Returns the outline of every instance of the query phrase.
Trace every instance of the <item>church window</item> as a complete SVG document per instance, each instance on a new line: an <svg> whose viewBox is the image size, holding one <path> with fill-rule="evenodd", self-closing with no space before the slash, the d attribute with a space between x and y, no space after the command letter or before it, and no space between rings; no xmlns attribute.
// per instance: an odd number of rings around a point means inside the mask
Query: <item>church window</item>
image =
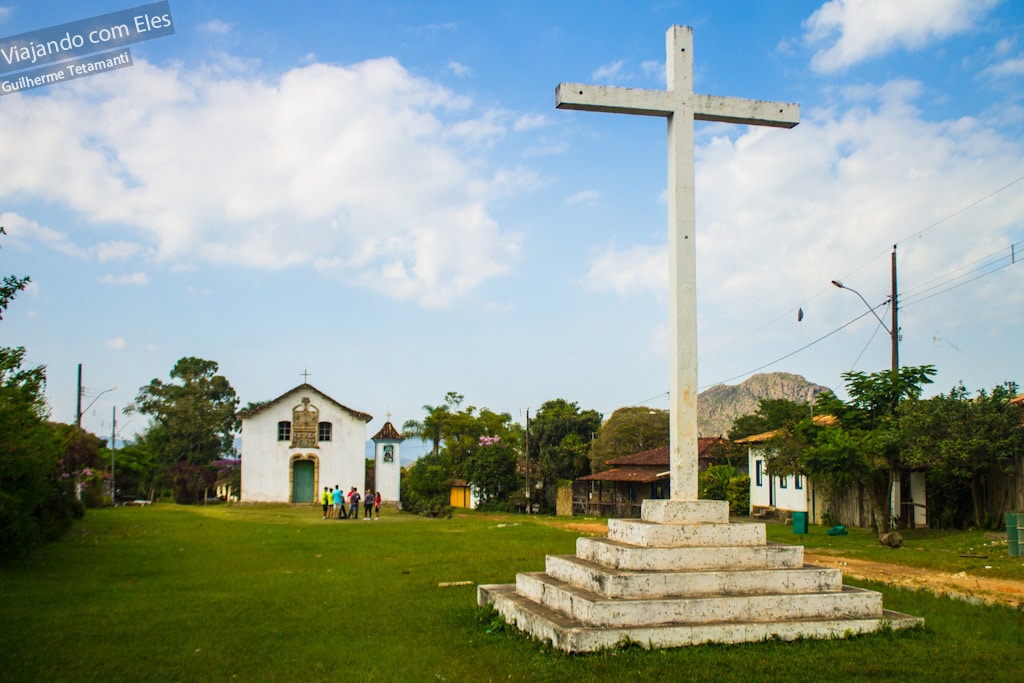
<svg viewBox="0 0 1024 683"><path fill-rule="evenodd" d="M291 423L288 421L279 421L278 424L278 441L290 441L291 437Z"/></svg>
<svg viewBox="0 0 1024 683"><path fill-rule="evenodd" d="M318 441L332 441L332 424L329 422L319 422L318 427Z"/></svg>
<svg viewBox="0 0 1024 683"><path fill-rule="evenodd" d="M762 475L763 471L762 464L762 460L755 460L755 486L759 487L763 486Z"/></svg>

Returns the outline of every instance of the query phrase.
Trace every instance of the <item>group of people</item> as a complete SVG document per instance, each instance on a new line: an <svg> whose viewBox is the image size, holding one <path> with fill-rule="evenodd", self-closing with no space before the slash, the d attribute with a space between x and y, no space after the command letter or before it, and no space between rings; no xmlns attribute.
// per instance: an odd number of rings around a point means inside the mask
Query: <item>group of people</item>
<svg viewBox="0 0 1024 683"><path fill-rule="evenodd" d="M368 488L362 496L356 487L352 486L346 495L337 484L333 490L325 486L321 497L323 510L323 519L358 519L360 502L362 500L364 511L364 520L369 520L372 514L374 519L379 519L379 511L381 503L381 496L379 491L375 493Z"/></svg>

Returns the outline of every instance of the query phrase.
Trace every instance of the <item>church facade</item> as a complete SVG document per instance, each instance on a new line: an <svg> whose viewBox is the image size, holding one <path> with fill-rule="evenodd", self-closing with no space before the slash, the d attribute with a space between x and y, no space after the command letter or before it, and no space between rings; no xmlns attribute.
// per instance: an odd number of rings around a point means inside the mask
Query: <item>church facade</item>
<svg viewBox="0 0 1024 683"><path fill-rule="evenodd" d="M319 502L322 488L340 486L344 492L354 485L363 492L366 473L365 447L366 441L366 425L373 419L371 415L348 408L306 382L275 399L238 413L241 423L241 502L278 502L301 503Z"/></svg>

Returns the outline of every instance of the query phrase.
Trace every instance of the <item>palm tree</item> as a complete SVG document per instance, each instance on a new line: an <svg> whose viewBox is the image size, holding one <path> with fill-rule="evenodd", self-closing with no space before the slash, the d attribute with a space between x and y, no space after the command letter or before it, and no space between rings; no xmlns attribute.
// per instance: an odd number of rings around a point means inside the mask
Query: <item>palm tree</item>
<svg viewBox="0 0 1024 683"><path fill-rule="evenodd" d="M418 438L424 442L430 441L432 444L431 455L436 455L444 438L446 423L450 415L449 405L436 406L424 405L423 408L427 414L422 421L408 419L403 425L403 438Z"/></svg>

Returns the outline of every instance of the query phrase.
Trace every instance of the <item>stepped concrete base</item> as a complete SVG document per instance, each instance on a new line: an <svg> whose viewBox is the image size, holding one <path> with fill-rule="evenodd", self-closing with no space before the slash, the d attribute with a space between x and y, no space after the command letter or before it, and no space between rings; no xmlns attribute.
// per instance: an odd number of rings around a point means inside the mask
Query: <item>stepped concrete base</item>
<svg viewBox="0 0 1024 683"><path fill-rule="evenodd" d="M628 641L656 649L713 642L732 643L769 639L836 638L888 628L904 628L922 624L923 620L883 609L881 593L843 586L839 570L803 565L803 547L766 543L764 524L729 524L727 503L720 501L644 501L640 520L609 520L609 538L579 538L576 556L547 556L545 572L519 574L515 585L486 585L478 587L478 604L492 604L507 622L557 648L573 652L594 651Z"/></svg>
<svg viewBox="0 0 1024 683"><path fill-rule="evenodd" d="M818 592L837 592L843 589L841 570L804 565L785 572L765 569L710 571L630 571L611 568L574 556L566 555L546 557L546 575L606 598L647 599L666 597L706 597L720 595L796 594Z"/></svg>
<svg viewBox="0 0 1024 683"><path fill-rule="evenodd" d="M886 610L874 618L845 618L767 622L649 625L619 628L585 626L559 612L542 606L516 593L513 585L483 585L478 587L481 604L492 604L507 622L536 638L566 652L591 652L615 647L625 643L637 643L650 649L670 648L711 643L733 644L778 639L789 641L801 638L842 638L886 628L899 629L912 627L923 623L921 619Z"/></svg>

